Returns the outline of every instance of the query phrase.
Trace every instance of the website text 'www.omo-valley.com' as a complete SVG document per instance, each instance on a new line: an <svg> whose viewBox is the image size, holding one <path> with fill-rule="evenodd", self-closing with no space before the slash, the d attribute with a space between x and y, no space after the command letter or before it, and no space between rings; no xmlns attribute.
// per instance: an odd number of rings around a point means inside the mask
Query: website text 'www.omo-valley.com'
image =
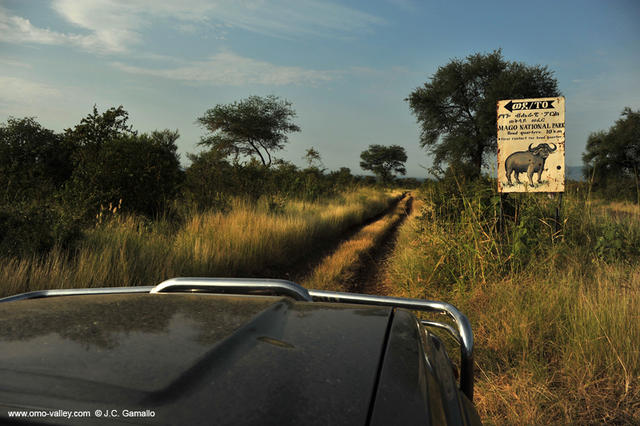
<svg viewBox="0 0 640 426"><path fill-rule="evenodd" d="M24 419L29 418L63 418L67 419L80 418L102 418L133 417L155 417L155 411L151 410L132 410L122 409L124 410L110 409L102 410L98 409L93 411L87 410L78 411L70 410L50 410L8 411L7 414L9 418L20 418Z"/></svg>

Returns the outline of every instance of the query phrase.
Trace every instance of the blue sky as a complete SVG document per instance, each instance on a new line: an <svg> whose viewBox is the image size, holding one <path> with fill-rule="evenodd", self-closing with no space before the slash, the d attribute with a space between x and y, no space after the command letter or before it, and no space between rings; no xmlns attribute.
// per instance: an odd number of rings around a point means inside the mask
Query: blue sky
<svg viewBox="0 0 640 426"><path fill-rule="evenodd" d="M58 131L76 124L96 105L101 110L122 104L130 114L130 121L137 130L178 129L181 135L178 145L184 161L186 152L198 152L197 143L204 132L194 121L210 107L255 95L275 94L292 102L302 131L291 135L288 147L279 156L302 166L305 149L317 148L329 170L345 166L360 174L359 155L369 144L401 145L408 151L407 175L421 177L432 160L418 145L418 126L404 99L451 59L502 48L504 59L548 66L554 72L566 101L566 165L579 166L589 133L610 128L625 106L640 110L640 2L635 0L505 2L499 1L353 0L338 2L314 0L184 0L167 2L152 0L0 0L0 122L10 117L35 116L42 125Z"/></svg>

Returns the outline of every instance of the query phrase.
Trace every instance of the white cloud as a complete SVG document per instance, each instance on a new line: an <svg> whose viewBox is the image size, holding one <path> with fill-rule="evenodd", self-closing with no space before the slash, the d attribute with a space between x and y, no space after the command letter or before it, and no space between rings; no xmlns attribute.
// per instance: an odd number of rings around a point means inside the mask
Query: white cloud
<svg viewBox="0 0 640 426"><path fill-rule="evenodd" d="M283 37L290 37L304 35L313 35L326 37L343 36L369 32L373 26L384 24L384 19L338 4L319 0L247 0L243 1L233 0L219 0L215 8L209 16L209 19L234 27L254 32Z"/></svg>
<svg viewBox="0 0 640 426"><path fill-rule="evenodd" d="M0 7L0 41L15 43L60 44L74 45L97 53L122 53L143 42L142 32L159 21L183 33L193 33L200 27L212 29L223 37L228 29L236 28L256 33L288 38L303 35L313 35L327 37L341 37L368 32L374 26L384 23L383 19L342 5L316 0L185 0L165 2L154 0L51 0L51 7L65 20L79 28L80 33L66 33L34 26L28 18L10 15L6 10Z"/></svg>
<svg viewBox="0 0 640 426"><path fill-rule="evenodd" d="M153 76L193 83L203 83L213 85L229 85L236 86L248 84L276 85L307 84L312 85L331 80L339 77L341 73L337 71L328 71L310 70L298 67L280 66L266 62L243 57L230 52L221 52L204 61L194 61L185 66L168 69L155 69L132 66L118 62L111 63L117 68L128 73Z"/></svg>
<svg viewBox="0 0 640 426"><path fill-rule="evenodd" d="M49 102L62 97L62 93L57 89L48 85L32 81L17 77L5 76L0 76L0 86L2 89L0 92L0 111L8 112L12 114L23 111L24 107L37 106L45 101Z"/></svg>
<svg viewBox="0 0 640 426"><path fill-rule="evenodd" d="M32 67L30 64L10 58L2 57L0 57L0 64L2 64L10 67L27 69L31 69Z"/></svg>
<svg viewBox="0 0 640 426"><path fill-rule="evenodd" d="M27 19L17 16L11 16L5 10L0 7L0 42L15 43L19 44L24 43L30 43L50 45L75 45L89 50L108 51L122 51L123 49L108 45L102 40L94 34L84 35L68 33L64 33L36 27Z"/></svg>
<svg viewBox="0 0 640 426"><path fill-rule="evenodd" d="M67 21L89 32L104 50L110 52L124 52L131 46L137 44L141 41L139 31L149 25L147 18L137 6L135 1L129 2L114 0L107 1L95 0L54 0L51 7Z"/></svg>

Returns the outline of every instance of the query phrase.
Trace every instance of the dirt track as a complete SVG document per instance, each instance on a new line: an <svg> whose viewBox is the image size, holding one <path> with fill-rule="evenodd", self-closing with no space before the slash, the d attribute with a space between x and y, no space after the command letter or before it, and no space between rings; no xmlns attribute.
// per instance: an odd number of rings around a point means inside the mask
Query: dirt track
<svg viewBox="0 0 640 426"><path fill-rule="evenodd" d="M385 294L385 289L383 281L385 264L386 259L392 252L395 247L399 228L411 213L413 205L413 198L409 193L404 210L399 219L383 237L379 244L375 246L367 256L363 258L355 281L358 285L351 290L355 292L371 294Z"/></svg>
<svg viewBox="0 0 640 426"><path fill-rule="evenodd" d="M297 280L307 288L375 294L385 294L383 282L385 261L395 246L398 228L404 221L411 210L413 199L410 194L406 194L383 215L362 225L319 258L314 262L314 266L307 269L308 273Z"/></svg>

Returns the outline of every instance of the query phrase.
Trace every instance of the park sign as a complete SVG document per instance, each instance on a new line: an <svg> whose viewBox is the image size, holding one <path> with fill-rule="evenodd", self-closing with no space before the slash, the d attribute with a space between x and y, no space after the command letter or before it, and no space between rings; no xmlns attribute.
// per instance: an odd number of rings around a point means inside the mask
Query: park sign
<svg viewBox="0 0 640 426"><path fill-rule="evenodd" d="M497 102L498 192L564 192L565 170L564 158L565 152L565 97L553 97L549 98L502 100Z"/></svg>

